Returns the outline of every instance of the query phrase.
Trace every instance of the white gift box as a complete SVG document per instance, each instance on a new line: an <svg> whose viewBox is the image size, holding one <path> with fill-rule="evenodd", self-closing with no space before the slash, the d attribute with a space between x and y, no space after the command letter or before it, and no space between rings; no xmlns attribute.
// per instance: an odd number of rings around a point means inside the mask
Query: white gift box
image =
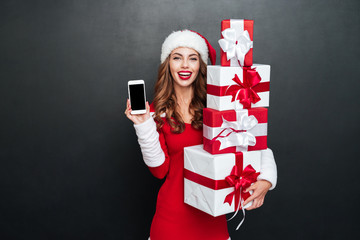
<svg viewBox="0 0 360 240"><path fill-rule="evenodd" d="M232 101L233 96L225 93L229 87L233 85L237 85L238 84L232 80L237 75L240 81L244 83L245 68L239 67L226 67L216 65L212 66L207 66L207 107L210 108L221 111L227 110L249 108L242 105L239 100ZM261 78L260 82L257 86L251 87L257 94L261 100L255 103L251 103L251 108L262 107L269 107L269 95L270 73L270 65L258 64L254 64L251 68L256 70Z"/></svg>
<svg viewBox="0 0 360 240"><path fill-rule="evenodd" d="M235 206L235 195L230 206L229 203L224 203L226 196L234 191L234 187L219 187L222 189L215 190L208 186L205 186L199 183L187 174L194 175L201 178L211 185L213 181L220 185L228 175L229 176L234 166L241 164L243 170L246 166L250 165L254 168L256 172L260 172L261 162L261 151L244 152L212 155L204 150L202 145L193 146L184 148L184 202L194 207L215 217L218 216L236 211ZM243 207L246 208L252 205L250 203Z"/></svg>

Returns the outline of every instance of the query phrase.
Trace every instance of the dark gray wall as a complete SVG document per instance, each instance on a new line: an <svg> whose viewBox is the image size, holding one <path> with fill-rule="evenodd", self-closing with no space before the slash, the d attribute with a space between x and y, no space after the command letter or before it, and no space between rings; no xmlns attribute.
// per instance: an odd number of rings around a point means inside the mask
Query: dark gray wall
<svg viewBox="0 0 360 240"><path fill-rule="evenodd" d="M255 19L254 38L254 61L271 65L271 101L269 111L269 146L274 150L279 172L278 188L267 195L265 205L260 209L248 212L244 224L238 232L234 231L237 220L228 223L232 239L349 239L359 235L359 146L359 44L360 2L347 0L290 1L286 0L169 1L165 0L143 1L15 1L0 2L0 122L0 239L146 239L154 212L157 193L162 182L151 175L143 162L132 125L123 114L127 95L127 80L132 79L145 79L150 101L159 63L161 43L172 30L189 28L204 34L219 53L220 21L229 18Z"/></svg>

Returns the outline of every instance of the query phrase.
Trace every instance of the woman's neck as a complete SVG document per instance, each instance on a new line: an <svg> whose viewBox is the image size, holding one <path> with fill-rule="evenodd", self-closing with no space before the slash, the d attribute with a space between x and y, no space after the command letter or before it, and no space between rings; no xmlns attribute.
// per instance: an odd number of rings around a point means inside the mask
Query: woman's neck
<svg viewBox="0 0 360 240"><path fill-rule="evenodd" d="M193 87L183 88L178 87L177 89L176 87L174 88L177 101L177 107L176 105L177 110L176 111L181 115L184 122L187 123L191 123L193 116L193 115L190 111L189 107L193 97Z"/></svg>
<svg viewBox="0 0 360 240"><path fill-rule="evenodd" d="M193 97L193 89L194 88L190 87L185 88L179 87L174 86L175 93L177 100L178 104L182 106L189 106Z"/></svg>

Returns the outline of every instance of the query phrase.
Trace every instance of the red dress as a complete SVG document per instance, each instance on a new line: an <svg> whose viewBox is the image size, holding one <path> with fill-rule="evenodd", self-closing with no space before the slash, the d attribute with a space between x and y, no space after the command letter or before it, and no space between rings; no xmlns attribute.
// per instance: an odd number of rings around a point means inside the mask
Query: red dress
<svg viewBox="0 0 360 240"><path fill-rule="evenodd" d="M164 126L160 129L159 134L160 143L165 155L165 161L161 166L157 167L149 168L153 175L158 178L164 178L166 175L166 180L160 189L158 195L156 208L156 212L153 219L150 232L150 240L227 240L229 237L227 226L226 216L224 215L218 217L214 217L184 203L184 181L183 177L184 157L184 147L202 144L202 130L196 130L190 124L186 124L184 132L178 134L170 132L170 126L164 118Z"/></svg>

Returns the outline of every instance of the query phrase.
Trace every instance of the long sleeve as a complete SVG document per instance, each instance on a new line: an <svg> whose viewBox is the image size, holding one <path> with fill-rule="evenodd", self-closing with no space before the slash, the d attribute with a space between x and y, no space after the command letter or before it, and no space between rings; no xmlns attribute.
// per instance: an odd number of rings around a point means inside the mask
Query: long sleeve
<svg viewBox="0 0 360 240"><path fill-rule="evenodd" d="M168 171L169 167L169 160L167 152L166 145L162 131L158 132L156 129L156 123L151 116L149 119L142 123L134 126L138 139L139 144L142 152L144 162L147 165L154 176L161 179L165 177Z"/></svg>
<svg viewBox="0 0 360 240"><path fill-rule="evenodd" d="M274 157L272 150L268 148L269 149L263 150L262 151L261 166L260 175L258 176L258 180L265 180L269 181L272 185L270 189L271 190L275 188L277 181L277 169Z"/></svg>

